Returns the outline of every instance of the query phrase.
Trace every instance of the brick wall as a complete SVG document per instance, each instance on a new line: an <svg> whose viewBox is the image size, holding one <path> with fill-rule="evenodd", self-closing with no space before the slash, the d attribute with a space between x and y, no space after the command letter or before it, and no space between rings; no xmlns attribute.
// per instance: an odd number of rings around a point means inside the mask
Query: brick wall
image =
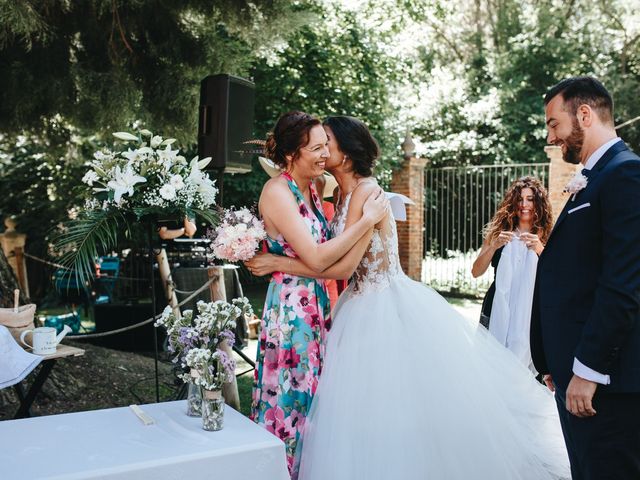
<svg viewBox="0 0 640 480"><path fill-rule="evenodd" d="M394 171L391 186L391 191L405 195L415 202L415 205L407 205L407 222L397 221L397 227L398 233L400 262L405 273L411 278L420 281L422 277L424 213L424 170L427 160L411 156L405 158L401 168Z"/></svg>
<svg viewBox="0 0 640 480"><path fill-rule="evenodd" d="M394 170L391 185L391 191L403 194L414 201L416 205L407 205L407 222L397 222L400 260L404 272L413 279L420 281L422 277L423 245L424 239L424 169L427 163L426 159L417 158L412 154L405 154L405 158L401 168ZM565 186L575 173L577 166L562 161L562 152L560 147L552 146L545 146L545 152L550 160L549 179L549 193L555 221L563 208L569 196L563 192ZM407 149L414 146L410 144Z"/></svg>
<svg viewBox="0 0 640 480"><path fill-rule="evenodd" d="M561 148L556 146L546 146L544 150L550 160L549 175L549 196L553 212L554 222L559 215L570 195L563 192L566 185L573 176L577 168L582 168L582 166L577 166L563 161Z"/></svg>

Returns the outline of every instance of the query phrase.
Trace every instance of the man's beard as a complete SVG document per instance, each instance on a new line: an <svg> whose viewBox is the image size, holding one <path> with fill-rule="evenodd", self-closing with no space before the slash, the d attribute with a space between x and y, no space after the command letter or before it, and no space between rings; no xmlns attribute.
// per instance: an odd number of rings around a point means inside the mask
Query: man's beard
<svg viewBox="0 0 640 480"><path fill-rule="evenodd" d="M573 117L571 134L559 143L567 146L563 156L564 161L571 164L580 164L580 155L584 141L584 132L580 126L577 119Z"/></svg>

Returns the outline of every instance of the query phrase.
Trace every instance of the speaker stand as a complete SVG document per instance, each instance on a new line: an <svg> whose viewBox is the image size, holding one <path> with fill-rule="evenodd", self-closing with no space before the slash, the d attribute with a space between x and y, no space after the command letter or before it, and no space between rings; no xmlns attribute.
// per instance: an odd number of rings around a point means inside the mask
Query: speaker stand
<svg viewBox="0 0 640 480"><path fill-rule="evenodd" d="M153 247L154 222L149 222L148 229L148 236L149 258L150 268L152 312L154 321L152 322L155 324L157 314L156 309L156 294L155 289L154 266L154 259L155 253ZM156 403L160 403L159 392L159 384L158 361L157 328L154 324L153 333L154 357L155 383Z"/></svg>
<svg viewBox="0 0 640 480"><path fill-rule="evenodd" d="M220 168L222 169L217 169L217 182L216 182L218 189L218 204L222 209L223 205L223 198L224 176L224 168Z"/></svg>

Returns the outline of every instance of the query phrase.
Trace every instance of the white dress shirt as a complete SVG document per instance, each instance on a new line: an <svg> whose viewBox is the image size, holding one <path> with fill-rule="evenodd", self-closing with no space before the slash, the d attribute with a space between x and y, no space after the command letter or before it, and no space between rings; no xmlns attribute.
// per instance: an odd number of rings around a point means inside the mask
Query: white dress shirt
<svg viewBox="0 0 640 480"><path fill-rule="evenodd" d="M592 369L585 365L576 357L574 357L573 369L573 373L577 376L590 381L606 385L610 384L610 376L607 374L603 374ZM584 166L584 169L591 170L596 164L608 149L621 140L618 136L601 146L589 156Z"/></svg>

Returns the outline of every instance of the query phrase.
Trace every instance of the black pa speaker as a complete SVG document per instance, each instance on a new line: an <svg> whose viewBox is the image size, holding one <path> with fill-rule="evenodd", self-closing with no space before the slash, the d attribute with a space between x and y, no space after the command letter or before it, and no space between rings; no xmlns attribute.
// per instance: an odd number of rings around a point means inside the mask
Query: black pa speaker
<svg viewBox="0 0 640 480"><path fill-rule="evenodd" d="M198 141L198 154L200 158L213 157L206 169L223 169L228 173L246 173L251 171L252 154L248 145L243 143L253 138L253 130L255 95L254 83L244 79L225 74L219 74L204 78L201 82L199 116Z"/></svg>

